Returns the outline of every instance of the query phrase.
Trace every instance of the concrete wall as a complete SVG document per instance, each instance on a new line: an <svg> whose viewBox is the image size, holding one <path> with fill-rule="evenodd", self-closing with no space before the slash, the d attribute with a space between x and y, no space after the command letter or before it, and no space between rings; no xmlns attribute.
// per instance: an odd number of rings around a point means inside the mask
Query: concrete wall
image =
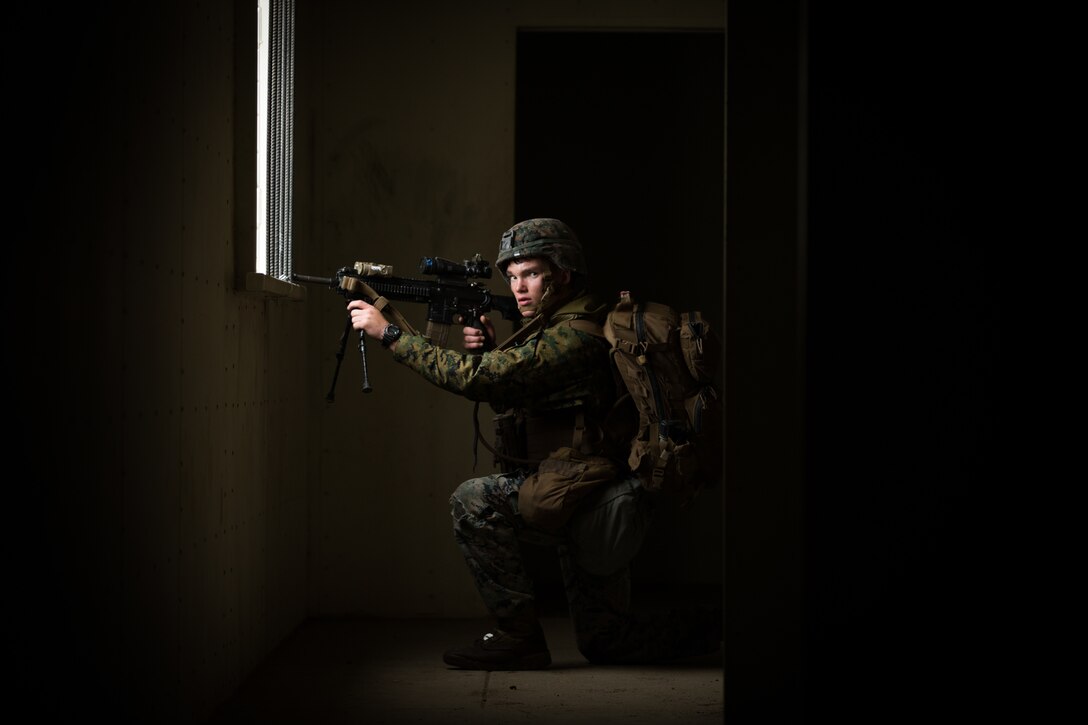
<svg viewBox="0 0 1088 725"><path fill-rule="evenodd" d="M235 129L251 119L235 117L235 17L232 3L113 4L92 12L30 13L16 31L26 44L21 63L50 70L28 77L18 112L33 140L27 147L30 234L19 258L44 281L58 273L65 280L26 307L24 344L45 354L23 357L28 407L41 423L24 449L41 527L33 535L44 565L34 571L29 607L43 619L27 631L34 664L60 688L45 704L63 709L89 693L102 714L132 708L153 721L199 718L224 697L307 615L307 479L305 455L305 309L241 293L235 283L235 247L250 243L236 235Z"/></svg>

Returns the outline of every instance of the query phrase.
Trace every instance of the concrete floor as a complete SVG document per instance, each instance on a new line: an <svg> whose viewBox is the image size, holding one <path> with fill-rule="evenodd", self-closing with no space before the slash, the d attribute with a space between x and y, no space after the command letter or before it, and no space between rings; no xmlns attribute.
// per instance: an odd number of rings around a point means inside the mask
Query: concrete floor
<svg viewBox="0 0 1088 725"><path fill-rule="evenodd" d="M643 725L721 723L723 719L722 653L656 666L590 666L577 651L568 618L556 616L542 619L554 663L549 669L523 672L482 672L451 669L442 662L441 653L448 647L473 641L490 628L488 620L317 620L305 623L254 674L219 711L211 723L365 723L369 725L492 723L567 723Z"/></svg>

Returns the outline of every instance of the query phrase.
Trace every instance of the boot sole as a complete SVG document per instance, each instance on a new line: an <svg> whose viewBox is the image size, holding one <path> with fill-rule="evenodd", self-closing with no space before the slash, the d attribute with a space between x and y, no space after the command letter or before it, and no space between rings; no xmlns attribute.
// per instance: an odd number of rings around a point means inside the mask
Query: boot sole
<svg viewBox="0 0 1088 725"><path fill-rule="evenodd" d="M543 669L548 667L551 663L550 652L546 651L504 661L488 661L480 660L455 654L447 654L442 657L446 664L463 669L495 671L509 671Z"/></svg>

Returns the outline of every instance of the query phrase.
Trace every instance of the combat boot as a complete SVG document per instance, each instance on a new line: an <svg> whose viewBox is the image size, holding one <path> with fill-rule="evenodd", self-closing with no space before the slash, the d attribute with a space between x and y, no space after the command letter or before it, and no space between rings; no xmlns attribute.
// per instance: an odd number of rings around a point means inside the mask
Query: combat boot
<svg viewBox="0 0 1088 725"><path fill-rule="evenodd" d="M477 640L470 646L448 649L443 656L444 663L453 667L475 670L526 670L547 668L552 662L542 629L534 622L532 626L526 626L522 623L500 620L500 626Z"/></svg>

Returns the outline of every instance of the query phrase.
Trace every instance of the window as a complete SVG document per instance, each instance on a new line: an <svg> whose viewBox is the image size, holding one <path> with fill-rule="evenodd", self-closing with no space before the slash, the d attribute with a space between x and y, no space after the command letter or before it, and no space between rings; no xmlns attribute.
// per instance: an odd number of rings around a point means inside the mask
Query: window
<svg viewBox="0 0 1088 725"><path fill-rule="evenodd" d="M257 0L256 150L255 241L255 258L247 288L264 292L273 292L280 287L273 280L290 282L293 271L292 236L294 73L294 0Z"/></svg>

